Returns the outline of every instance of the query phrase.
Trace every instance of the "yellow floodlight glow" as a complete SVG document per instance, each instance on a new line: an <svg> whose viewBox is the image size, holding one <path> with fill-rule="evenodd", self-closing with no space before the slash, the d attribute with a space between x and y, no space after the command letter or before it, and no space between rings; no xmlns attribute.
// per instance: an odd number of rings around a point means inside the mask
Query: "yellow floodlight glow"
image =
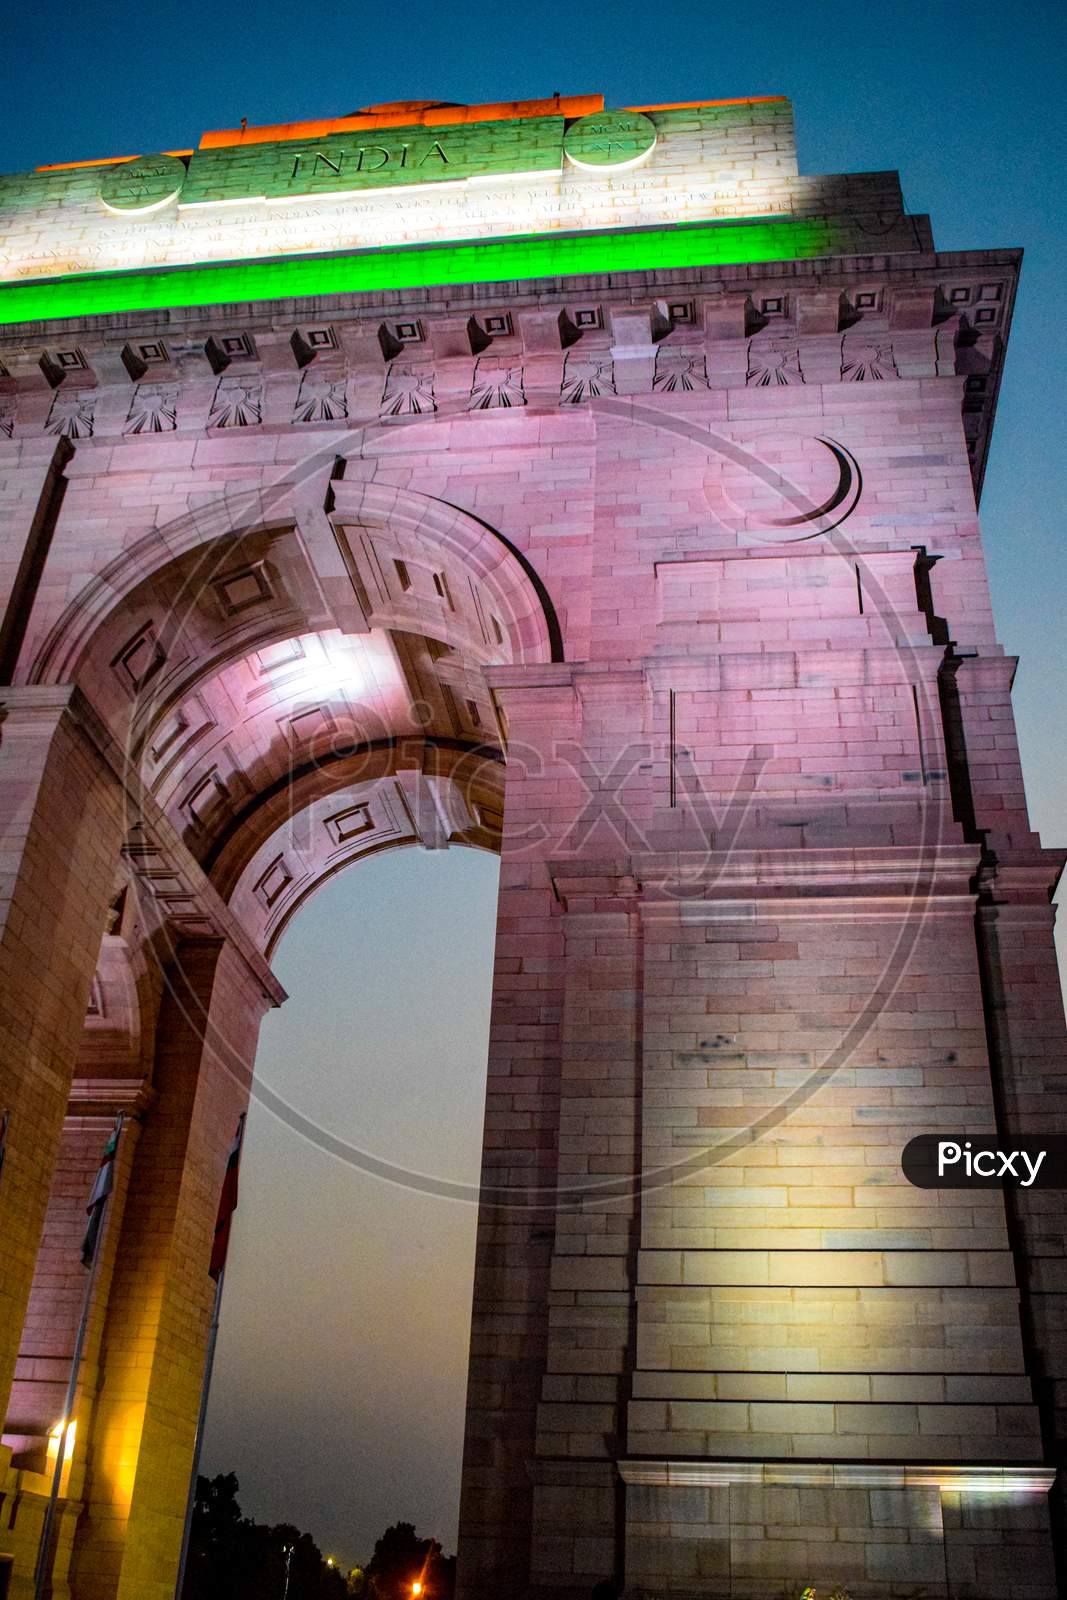
<svg viewBox="0 0 1067 1600"><path fill-rule="evenodd" d="M66 1437L64 1447L64 1464L69 1463L73 1456L76 1436L77 1422L73 1420L67 1425L64 1419L60 1419L49 1432L47 1454L50 1465L54 1465L60 1446L60 1441L66 1426Z"/></svg>
<svg viewBox="0 0 1067 1600"><path fill-rule="evenodd" d="M1021 1470L992 1470L987 1473L973 1469L968 1472L954 1474L950 1471L938 1479L938 1488L943 1492L979 1493L996 1496L1014 1496L1030 1494L1047 1494L1049 1487L1048 1477L1044 1474L1031 1474Z"/></svg>

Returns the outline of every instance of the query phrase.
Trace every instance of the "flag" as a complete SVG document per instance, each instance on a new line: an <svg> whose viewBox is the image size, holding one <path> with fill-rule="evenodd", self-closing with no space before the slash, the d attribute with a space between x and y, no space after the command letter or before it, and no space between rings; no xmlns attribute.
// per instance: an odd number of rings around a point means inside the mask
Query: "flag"
<svg viewBox="0 0 1067 1600"><path fill-rule="evenodd" d="M238 1184L240 1160L245 1126L245 1114L241 1113L234 1140L229 1154L220 1197L209 1269L209 1275L217 1282L225 1267L231 1229L232 1218L238 1204Z"/></svg>
<svg viewBox="0 0 1067 1600"><path fill-rule="evenodd" d="M114 1164L123 1122L121 1113L116 1119L114 1128L102 1155L101 1164L96 1176L86 1209L89 1219L82 1245L81 1256L83 1265L88 1268L92 1266L98 1245L106 1206L114 1185Z"/></svg>

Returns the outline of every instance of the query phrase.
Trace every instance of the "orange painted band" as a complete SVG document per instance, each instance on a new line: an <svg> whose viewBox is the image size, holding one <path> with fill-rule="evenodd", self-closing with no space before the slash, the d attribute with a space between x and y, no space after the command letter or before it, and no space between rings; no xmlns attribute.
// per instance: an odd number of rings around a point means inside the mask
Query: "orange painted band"
<svg viewBox="0 0 1067 1600"><path fill-rule="evenodd" d="M49 172L118 164L139 158L137 156L125 155L118 157L99 158L72 162L51 164L35 167L36 172ZM162 151L161 153L169 156L180 157L191 156L195 153L192 149Z"/></svg>
<svg viewBox="0 0 1067 1600"><path fill-rule="evenodd" d="M487 121L505 121L553 115L575 118L604 109L603 95L585 95L469 106L436 107L424 110L371 113L349 117L209 131L202 136L199 149L207 149L261 143L312 139L345 132L401 126L459 125Z"/></svg>

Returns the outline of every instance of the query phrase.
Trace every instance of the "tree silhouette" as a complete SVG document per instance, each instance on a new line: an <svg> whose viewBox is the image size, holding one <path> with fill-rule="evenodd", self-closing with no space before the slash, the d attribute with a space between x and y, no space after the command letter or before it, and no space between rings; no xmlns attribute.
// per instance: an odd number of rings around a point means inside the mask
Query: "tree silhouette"
<svg viewBox="0 0 1067 1600"><path fill-rule="evenodd" d="M372 1589L376 1600L414 1600L413 1583L421 1584L420 1600L453 1600L455 1588L455 1557L445 1557L437 1539L418 1537L412 1523L400 1522L388 1528L377 1540L372 1557L365 1570L365 1581Z"/></svg>
<svg viewBox="0 0 1067 1600"><path fill-rule="evenodd" d="M281 1600L285 1586L287 1552L291 1548L288 1600L346 1600L348 1588L339 1570L327 1565L311 1536L288 1524L262 1525L243 1517L237 1498L239 1483L232 1473L210 1479L198 1477L189 1555L181 1600Z"/></svg>
<svg viewBox="0 0 1067 1600"><path fill-rule="evenodd" d="M445 1557L437 1539L419 1537L412 1523L398 1522L387 1529L375 1543L373 1556L364 1568L355 1567L346 1579L336 1566L328 1566L311 1536L288 1523L265 1525L243 1516L238 1500L239 1482L234 1473L198 1479L189 1554L181 1600L282 1600L289 1563L288 1600L455 1600L455 1556ZM416 1596L411 1586L422 1585Z"/></svg>

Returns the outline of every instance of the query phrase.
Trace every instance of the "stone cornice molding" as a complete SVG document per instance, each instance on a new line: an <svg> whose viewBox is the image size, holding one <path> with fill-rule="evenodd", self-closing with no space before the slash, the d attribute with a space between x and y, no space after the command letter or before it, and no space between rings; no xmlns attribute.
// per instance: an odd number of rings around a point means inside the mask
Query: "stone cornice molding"
<svg viewBox="0 0 1067 1600"><path fill-rule="evenodd" d="M642 1460L619 1460L618 1472L624 1483L667 1487L785 1486L845 1489L934 1489L944 1492L1019 1495L1046 1494L1056 1479L1056 1468L1044 1466L928 1465L734 1461Z"/></svg>
<svg viewBox="0 0 1067 1600"><path fill-rule="evenodd" d="M1042 921L1047 920L1049 905L1067 861L1067 848L1038 847L1003 855L994 849L978 873L978 890L984 909L1014 907L1019 910L1028 907L1040 911Z"/></svg>
<svg viewBox="0 0 1067 1600"><path fill-rule="evenodd" d="M112 1118L121 1112L134 1119L139 1119L146 1113L157 1098L157 1092L145 1078L101 1078L75 1077L71 1087L68 1109L68 1120L95 1123Z"/></svg>
<svg viewBox="0 0 1067 1600"><path fill-rule="evenodd" d="M850 907L849 916L878 915L900 917L912 906L923 915L972 914L976 896L974 881L982 853L976 844L909 846L857 849L813 846L802 849L643 853L619 860L554 860L547 864L556 899L567 911L619 910L638 901L645 918L683 916L687 922L718 919L726 906L763 901L773 904L775 917L840 916L846 903L872 902L868 912Z"/></svg>
<svg viewBox="0 0 1067 1600"><path fill-rule="evenodd" d="M437 312L450 319L468 308L460 288L429 286L387 292L322 296L114 313L104 317L54 319L12 324L0 332L0 345L32 349L35 365L43 335L106 333L109 344L118 333L209 329L239 314L242 325L273 330L281 317L304 322L312 309L315 318L336 317L361 324L361 331L373 337L378 325L376 301L381 301L381 316L395 316L399 306ZM672 269L671 293L691 287L726 305L730 295L744 297L749 286L790 279L800 288L807 280L815 289L886 277L894 280L893 325L907 330L916 328L916 304L925 312L928 280L950 273L1000 268L1017 274L1023 256L1020 249L996 248L974 251L913 251L734 264ZM504 302L525 302L531 310L561 296L604 295L632 299L634 290L655 294L656 273L638 271L510 281L474 286L468 297L470 310L483 309L487 295Z"/></svg>

